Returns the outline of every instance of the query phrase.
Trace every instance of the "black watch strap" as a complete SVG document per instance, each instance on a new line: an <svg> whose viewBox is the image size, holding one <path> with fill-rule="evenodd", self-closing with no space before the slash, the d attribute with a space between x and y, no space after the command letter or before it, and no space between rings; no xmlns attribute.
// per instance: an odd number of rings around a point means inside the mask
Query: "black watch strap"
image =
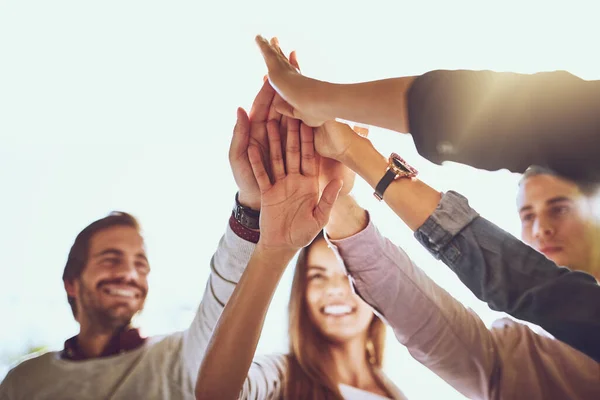
<svg viewBox="0 0 600 400"><path fill-rule="evenodd" d="M397 175L391 168L388 168L386 172L382 178L378 183L375 189L374 195L379 201L383 200L383 195L388 186L393 182Z"/></svg>
<svg viewBox="0 0 600 400"><path fill-rule="evenodd" d="M256 230L259 229L259 223L260 211L254 210L248 207L241 205L238 198L238 193L236 193L235 199L235 203L233 209L232 215L240 224L247 228Z"/></svg>

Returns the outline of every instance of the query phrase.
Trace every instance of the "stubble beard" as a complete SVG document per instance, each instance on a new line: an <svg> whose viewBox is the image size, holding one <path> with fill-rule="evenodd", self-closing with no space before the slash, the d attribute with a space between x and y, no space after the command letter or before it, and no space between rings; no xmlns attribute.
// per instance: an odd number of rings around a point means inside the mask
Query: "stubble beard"
<svg viewBox="0 0 600 400"><path fill-rule="evenodd" d="M81 300L81 312L86 315L93 329L99 332L113 332L124 328L131 324L132 319L137 312L129 313L125 314L117 312L117 310L112 308L102 307L98 300L97 295L91 290L81 285L79 293L79 297Z"/></svg>

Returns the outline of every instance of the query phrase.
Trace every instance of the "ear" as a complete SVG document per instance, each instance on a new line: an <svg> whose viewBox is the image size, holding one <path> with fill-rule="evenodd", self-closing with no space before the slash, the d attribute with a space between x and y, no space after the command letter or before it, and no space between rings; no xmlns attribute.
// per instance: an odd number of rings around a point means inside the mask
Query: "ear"
<svg viewBox="0 0 600 400"><path fill-rule="evenodd" d="M77 291L76 288L75 280L70 281L68 280L64 280L63 283L64 283L64 287L66 291L68 296L71 297L75 298L76 296Z"/></svg>

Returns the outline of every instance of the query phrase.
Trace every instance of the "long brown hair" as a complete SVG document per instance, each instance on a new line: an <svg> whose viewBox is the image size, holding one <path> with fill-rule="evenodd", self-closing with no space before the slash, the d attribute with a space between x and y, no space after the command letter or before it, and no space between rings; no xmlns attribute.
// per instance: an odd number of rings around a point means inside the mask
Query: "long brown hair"
<svg viewBox="0 0 600 400"><path fill-rule="evenodd" d="M288 307L289 317L289 332L290 350L286 380L286 399L342 400L335 373L335 368L328 349L328 341L311 321L306 300L307 278L307 257L311 246L318 241L324 239L321 232L310 245L300 251L298 256L291 291L291 295ZM368 346L365 350L365 355L373 367L381 368L385 337L385 327L382 321L374 314L368 330Z"/></svg>

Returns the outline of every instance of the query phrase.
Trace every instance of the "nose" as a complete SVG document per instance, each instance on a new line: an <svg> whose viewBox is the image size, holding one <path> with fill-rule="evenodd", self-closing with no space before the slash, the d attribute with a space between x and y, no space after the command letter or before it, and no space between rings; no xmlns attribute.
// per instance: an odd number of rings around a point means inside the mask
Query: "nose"
<svg viewBox="0 0 600 400"><path fill-rule="evenodd" d="M350 285L348 277L344 275L339 276L329 280L326 290L326 295L329 297L343 297L347 294L350 289Z"/></svg>
<svg viewBox="0 0 600 400"><path fill-rule="evenodd" d="M138 271L136 267L136 262L133 258L131 259L126 258L118 264L117 268L114 269L114 273L118 278L123 280L127 282L130 281L137 281L139 277Z"/></svg>
<svg viewBox="0 0 600 400"><path fill-rule="evenodd" d="M533 234L536 239L553 236L555 232L554 228L551 223L548 217L541 215L534 220L533 229Z"/></svg>

